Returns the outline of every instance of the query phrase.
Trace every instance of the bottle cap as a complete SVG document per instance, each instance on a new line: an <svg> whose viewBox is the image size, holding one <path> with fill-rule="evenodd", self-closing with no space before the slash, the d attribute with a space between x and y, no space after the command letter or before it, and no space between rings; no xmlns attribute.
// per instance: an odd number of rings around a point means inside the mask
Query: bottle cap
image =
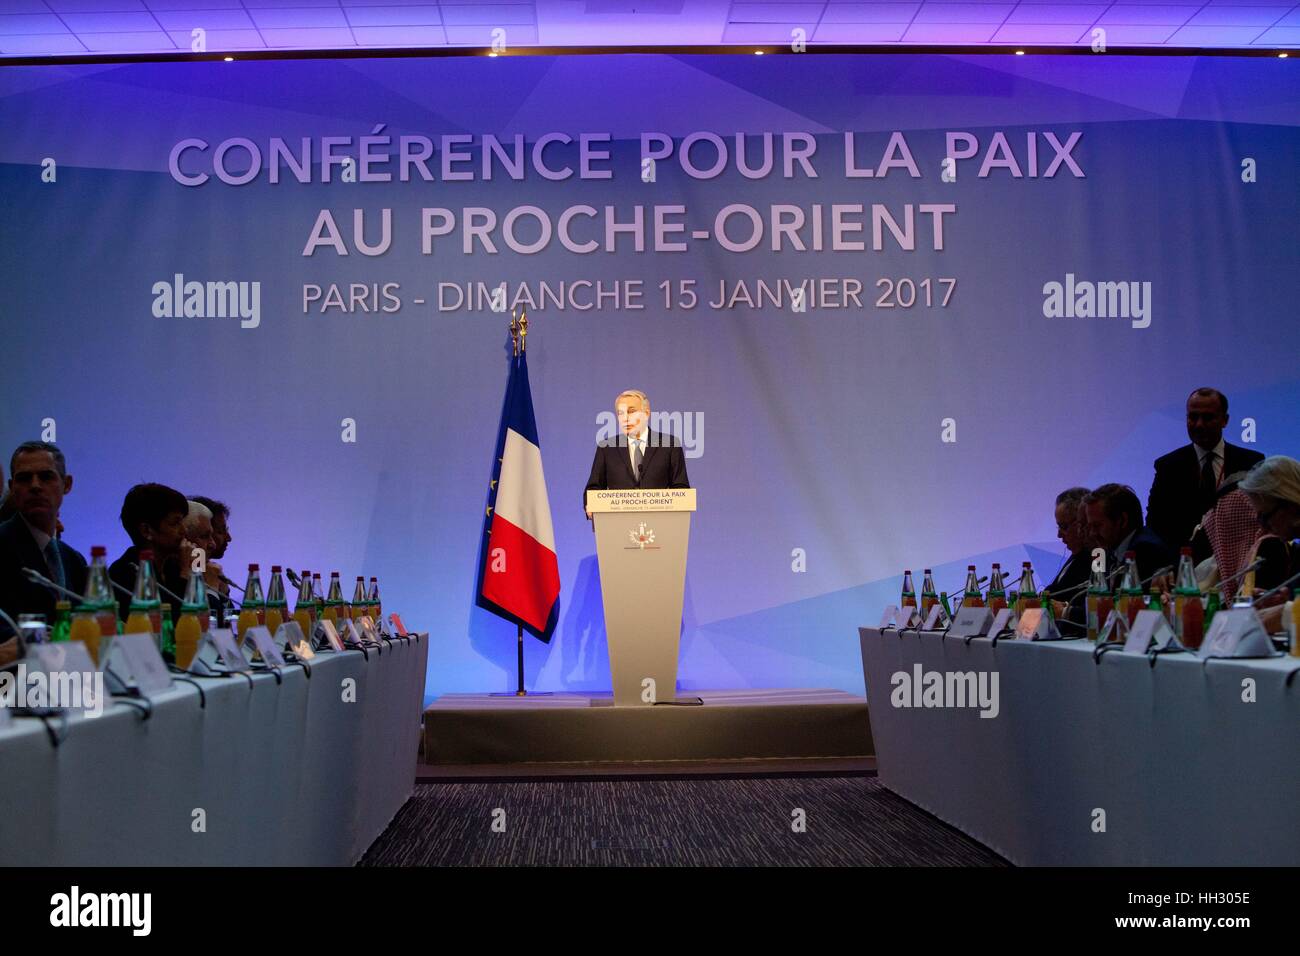
<svg viewBox="0 0 1300 956"><path fill-rule="evenodd" d="M371 576L369 580L372 582L376 582L377 581L377 577L373 576Z"/></svg>
<svg viewBox="0 0 1300 956"><path fill-rule="evenodd" d="M259 570L259 565L256 563L250 563L248 566L249 571L255 571Z"/></svg>
<svg viewBox="0 0 1300 956"><path fill-rule="evenodd" d="M154 551L149 548L139 550L139 557L141 561L152 561L154 558Z"/></svg>
<svg viewBox="0 0 1300 956"><path fill-rule="evenodd" d="M92 546L91 551L92 558L97 557L102 557L106 556L106 548L103 546Z"/></svg>
<svg viewBox="0 0 1300 956"><path fill-rule="evenodd" d="M1189 546L1185 546L1180 549L1180 554L1185 555L1192 555L1192 548Z"/></svg>
<svg viewBox="0 0 1300 956"><path fill-rule="evenodd" d="M272 573L276 573L277 574L282 572L282 566L274 565L271 568Z"/></svg>
<svg viewBox="0 0 1300 956"><path fill-rule="evenodd" d="M925 568L924 570L923 568L923 573L927 575L932 574L931 569L927 568Z"/></svg>
<svg viewBox="0 0 1300 956"><path fill-rule="evenodd" d="M310 576L310 572L306 569L303 569L300 573L300 577L306 577Z"/></svg>
<svg viewBox="0 0 1300 956"><path fill-rule="evenodd" d="M364 577L359 575L356 579L358 581L364 581Z"/></svg>
<svg viewBox="0 0 1300 956"><path fill-rule="evenodd" d="M1136 551L1130 550L1125 552L1125 559L1136 558Z"/></svg>
<svg viewBox="0 0 1300 956"><path fill-rule="evenodd" d="M976 570L976 566L973 564L969 565L968 566L968 571L972 571Z"/></svg>

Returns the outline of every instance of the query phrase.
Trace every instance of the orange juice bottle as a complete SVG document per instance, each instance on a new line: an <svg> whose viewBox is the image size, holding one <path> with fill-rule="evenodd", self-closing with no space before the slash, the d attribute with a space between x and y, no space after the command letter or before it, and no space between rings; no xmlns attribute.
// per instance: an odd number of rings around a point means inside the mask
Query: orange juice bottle
<svg viewBox="0 0 1300 956"><path fill-rule="evenodd" d="M324 600L324 609L323 616L325 620L331 621L335 624L336 628L341 627L342 622L348 618L347 605L342 596L340 576L338 571L332 571L330 580L329 589Z"/></svg>
<svg viewBox="0 0 1300 956"><path fill-rule="evenodd" d="M370 607L370 612L378 629L381 619L382 621L382 607L377 578L373 576L369 578L370 584L368 599Z"/></svg>
<svg viewBox="0 0 1300 956"><path fill-rule="evenodd" d="M87 576L87 582L82 604L74 612L70 639L84 642L93 661L98 662L101 640L117 634L117 604L113 596L106 566L106 549L102 546L92 546L91 551L92 560Z"/></svg>
<svg viewBox="0 0 1300 956"><path fill-rule="evenodd" d="M248 577L240 610L236 624L236 629L241 639L249 628L265 624L265 605L259 572L259 565L254 563L249 565Z"/></svg>
<svg viewBox="0 0 1300 956"><path fill-rule="evenodd" d="M188 670L193 660L202 636L208 630L209 610L205 582L201 574L191 574L180 614L175 626L175 662L178 667Z"/></svg>
<svg viewBox="0 0 1300 956"><path fill-rule="evenodd" d="M350 616L360 627L360 619L369 613L367 592L363 576L357 576L350 609Z"/></svg>
<svg viewBox="0 0 1300 956"><path fill-rule="evenodd" d="M81 641L86 647L92 661L98 664L98 657L101 633L99 623L96 617L96 609L83 604L76 609L73 614L69 639L73 641Z"/></svg>
<svg viewBox="0 0 1300 956"><path fill-rule="evenodd" d="M139 553L136 582L124 633L150 633L157 636L157 640L161 641L162 635L161 604L158 588L153 566L154 552L150 549L142 549Z"/></svg>
<svg viewBox="0 0 1300 956"><path fill-rule="evenodd" d="M288 618L287 601L281 566L272 566L266 601L265 616L265 625L273 638L279 628Z"/></svg>
<svg viewBox="0 0 1300 956"><path fill-rule="evenodd" d="M999 563L993 563L990 578L989 588L987 593L988 607L995 613L1000 610L1008 607L1004 579Z"/></svg>
<svg viewBox="0 0 1300 956"><path fill-rule="evenodd" d="M315 597L312 587L312 576L308 570L302 570L298 593L293 614L293 619L300 627L305 638L310 642L316 618L317 611Z"/></svg>

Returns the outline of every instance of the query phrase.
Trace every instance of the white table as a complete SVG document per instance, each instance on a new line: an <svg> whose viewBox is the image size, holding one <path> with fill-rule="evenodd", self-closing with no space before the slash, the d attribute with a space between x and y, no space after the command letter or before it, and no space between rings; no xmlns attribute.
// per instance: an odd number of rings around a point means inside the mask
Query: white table
<svg viewBox="0 0 1300 956"><path fill-rule="evenodd" d="M153 715L146 721L135 709L117 702L97 718L71 717L63 743L55 748L41 720L18 718L0 732L0 865L348 865L357 861L409 797L414 787L428 639L423 635L375 649L320 654L311 663L310 679L300 666L285 667L280 684L269 672L246 678L195 678L207 700L202 708L198 689L180 682L152 699ZM344 680L355 680L355 702L344 701ZM204 811L206 832L195 832L196 809Z"/></svg>
<svg viewBox="0 0 1300 956"><path fill-rule="evenodd" d="M1049 642L945 638L939 633L861 628L860 641L880 782L1018 864L1141 865L1300 865L1300 676L1286 685L1300 661L1289 656L1265 660L1201 660L1186 653L1159 657L1153 669L1147 658L1108 652L1095 664L1088 641ZM920 663L924 672L998 672L999 713L996 718L980 718L978 708L907 708L892 706L893 676ZM1095 832L1096 810L1104 811L1105 832ZM1255 702L1242 700L1253 685Z"/></svg>

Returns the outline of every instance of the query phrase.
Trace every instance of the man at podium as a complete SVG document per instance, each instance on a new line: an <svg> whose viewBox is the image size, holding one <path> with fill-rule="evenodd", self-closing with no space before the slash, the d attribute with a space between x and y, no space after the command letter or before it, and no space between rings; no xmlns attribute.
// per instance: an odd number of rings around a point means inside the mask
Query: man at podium
<svg viewBox="0 0 1300 956"><path fill-rule="evenodd" d="M628 389L616 397L615 409L620 430L616 438L603 441L597 446L590 477L584 490L584 510L587 491L674 488L689 488L683 449L675 436L649 431L650 406L647 396L639 390Z"/></svg>

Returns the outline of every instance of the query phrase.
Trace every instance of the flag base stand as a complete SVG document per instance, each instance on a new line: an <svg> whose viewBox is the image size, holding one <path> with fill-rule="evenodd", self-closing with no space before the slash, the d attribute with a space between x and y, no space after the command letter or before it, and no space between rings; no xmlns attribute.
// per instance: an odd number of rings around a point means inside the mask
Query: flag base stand
<svg viewBox="0 0 1300 956"><path fill-rule="evenodd" d="M517 628L517 689L512 692L495 692L487 695L491 697L530 697L553 696L553 692L527 691L524 686L524 633L522 623Z"/></svg>

